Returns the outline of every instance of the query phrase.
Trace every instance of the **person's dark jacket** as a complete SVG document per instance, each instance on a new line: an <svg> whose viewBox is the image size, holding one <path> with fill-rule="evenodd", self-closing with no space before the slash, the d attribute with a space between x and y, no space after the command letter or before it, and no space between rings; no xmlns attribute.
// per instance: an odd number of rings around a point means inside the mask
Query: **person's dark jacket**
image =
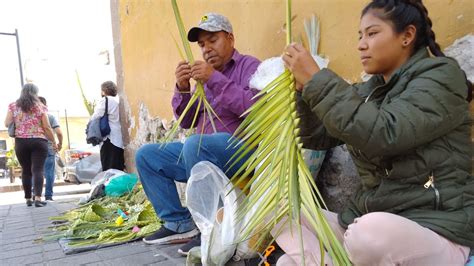
<svg viewBox="0 0 474 266"><path fill-rule="evenodd" d="M421 49L391 76L386 84L382 76L376 75L366 82L354 85L349 84L330 70L324 69L314 75L311 81L306 84L299 98L298 110L301 116L301 134L304 145L311 149L327 149L346 142L362 181L361 188L357 191L348 205L339 215L339 223L346 228L356 218L370 212L390 212L412 220L458 244L474 248L474 179L472 175L472 158L470 131L471 121L468 102L466 101L467 91L464 75L457 63L450 58L430 57L426 49Z"/></svg>
<svg viewBox="0 0 474 266"><path fill-rule="evenodd" d="M86 129L86 141L88 144L92 144L94 146L99 145L103 140L103 138L100 129L100 116L99 118L91 119L88 123Z"/></svg>

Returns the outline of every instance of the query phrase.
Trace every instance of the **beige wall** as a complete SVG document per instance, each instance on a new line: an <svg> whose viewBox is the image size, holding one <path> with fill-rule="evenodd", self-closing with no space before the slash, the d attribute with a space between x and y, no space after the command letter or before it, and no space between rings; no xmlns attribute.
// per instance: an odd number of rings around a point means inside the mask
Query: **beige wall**
<svg viewBox="0 0 474 266"><path fill-rule="evenodd" d="M112 0L112 9L118 9L119 22L115 21L115 27L119 26L122 62L123 88L129 104L131 115L136 125L139 105L142 101L150 111L151 115L169 119L172 114L170 100L173 92L175 67L180 57L172 37L180 41L170 1L153 0L149 1L127 0ZM237 48L240 52L253 55L260 59L279 55L285 45L285 34L283 30L285 19L285 8L283 0L240 1L236 0L184 0L178 2L186 28L194 25L206 11L214 11L227 15L234 26ZM321 40L319 52L330 59L330 67L344 77L354 81L358 79L362 70L356 50L360 12L367 0L326 0L300 1L294 0L293 5L293 13L296 17L293 26L295 37L303 31L302 21L313 13L319 16L321 23ZM424 0L434 22L434 29L437 34L437 38L442 47L452 44L455 40L474 30L474 3L470 0ZM201 57L196 45L192 45L196 59Z"/></svg>

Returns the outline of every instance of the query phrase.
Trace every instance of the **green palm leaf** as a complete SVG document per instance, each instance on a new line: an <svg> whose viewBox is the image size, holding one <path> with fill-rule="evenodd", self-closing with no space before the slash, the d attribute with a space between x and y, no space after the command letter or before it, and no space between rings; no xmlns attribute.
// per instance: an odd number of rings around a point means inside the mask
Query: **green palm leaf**
<svg viewBox="0 0 474 266"><path fill-rule="evenodd" d="M228 164L233 166L245 156L251 154L232 178L235 186L242 182L253 173L252 177L243 189L249 193L237 212L238 219L242 220L246 214L256 207L255 213L243 227L241 240L249 238L256 233L254 229L258 227L264 232L269 233L282 219L287 218L286 223L296 226L300 239L301 252L303 255L303 246L301 234L301 213L307 219L318 235L322 249L326 250L331 257L335 265L349 265L350 262L344 249L331 229L322 211L321 203L325 206L311 174L302 156L302 144L299 135L299 121L296 110L296 102L295 81L292 74L287 70L263 89L257 96L259 100L245 112L246 117L234 135L236 139L230 145L241 145ZM287 0L287 44L291 44L291 0ZM314 34L319 33L315 30L316 26L314 21L308 26ZM316 42L316 38L311 38L309 42ZM262 234L260 241L264 240L265 234ZM313 45L313 50L318 48ZM304 255L302 259L304 264Z"/></svg>
<svg viewBox="0 0 474 266"><path fill-rule="evenodd" d="M159 229L161 225L160 221L157 217L150 202L148 201L141 185L135 187L133 191L127 195L119 197L106 197L95 199L89 203L67 212L61 216L50 217L51 220L57 220L62 221L51 228L57 233L43 237L45 241L67 238L72 240L68 245L77 247L82 246L124 242L148 235ZM128 212L128 217L121 226L116 224L116 220L119 215L116 210L119 208ZM134 226L142 229L136 233L131 231Z"/></svg>
<svg viewBox="0 0 474 266"><path fill-rule="evenodd" d="M179 117L177 121L172 127L167 134L164 139L165 143L175 140L180 124L194 105L198 104L197 105L190 128L191 131L194 127L198 116L201 111L201 105L203 110L202 115L204 120L207 115L215 133L216 131L216 127L213 119L220 119L215 112L212 107L209 103L206 97L203 84L198 81L194 92L192 95L190 100L185 108ZM195 61L192 53L190 45L187 39L186 32L176 0L171 0L172 5L176 21L185 53L188 62L192 65ZM175 39L175 41L181 56L183 56L181 51ZM204 122L203 125L204 128Z"/></svg>

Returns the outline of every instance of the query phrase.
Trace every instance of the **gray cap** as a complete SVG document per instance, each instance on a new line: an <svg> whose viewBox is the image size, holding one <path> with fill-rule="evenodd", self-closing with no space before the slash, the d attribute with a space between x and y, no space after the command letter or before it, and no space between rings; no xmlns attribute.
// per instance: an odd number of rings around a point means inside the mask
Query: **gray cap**
<svg viewBox="0 0 474 266"><path fill-rule="evenodd" d="M233 32L231 23L225 16L215 13L206 13L201 19L197 27L191 28L188 33L188 39L190 42L194 42L198 41L198 35L201 30L212 32L224 31L229 33Z"/></svg>

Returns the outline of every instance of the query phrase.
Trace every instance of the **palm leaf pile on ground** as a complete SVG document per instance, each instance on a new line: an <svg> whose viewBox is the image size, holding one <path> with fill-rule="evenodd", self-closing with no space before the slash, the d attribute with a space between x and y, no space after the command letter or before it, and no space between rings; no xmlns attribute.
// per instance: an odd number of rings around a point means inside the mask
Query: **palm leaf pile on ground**
<svg viewBox="0 0 474 266"><path fill-rule="evenodd" d="M80 207L68 211L60 216L50 217L55 225L51 228L56 232L51 235L44 237L44 240L54 240L64 238L70 239L68 246L75 247L108 244L126 242L146 236L156 231L161 227L161 223L158 219L151 204L147 199L142 186L136 186L134 190L130 193L120 197L112 197L106 196L92 201ZM127 214L125 219L118 217L122 217L119 210ZM124 222L116 222L122 220Z"/></svg>
<svg viewBox="0 0 474 266"><path fill-rule="evenodd" d="M301 234L301 214L303 214L315 230L320 240L320 244L332 258L335 265L351 265L346 252L335 236L323 214L321 204L325 205L307 166L303 160L301 139L299 135L299 121L296 110L296 103L295 80L290 71L286 71L268 85L255 97L261 97L253 106L246 111L247 116L235 134L238 140L234 141L231 145L239 142L244 145L236 153L231 160L234 164L247 154L252 153L250 157L237 172L232 179L237 186L251 176L250 180L242 190L250 192L238 210L237 216L241 221L250 212L255 213L243 227L242 240L249 238L256 233L269 232L280 222L287 218L285 222L296 226L299 235L301 252L303 255L303 246ZM291 44L291 0L287 0L287 44ZM262 233L261 241L268 234ZM255 228L259 228L262 232L255 232Z"/></svg>
<svg viewBox="0 0 474 266"><path fill-rule="evenodd" d="M203 126L201 129L201 134L204 129L206 119L208 119L212 126L215 133L217 131L215 125L214 119L220 120L218 116L213 109L206 97L204 87L202 83L198 81L196 84L196 87L187 105L179 117L176 123L172 127L165 138L163 142L168 142L173 141L176 137L179 127L185 116L192 110L195 112L193 118L190 129L191 131L194 127L201 109L203 110L202 114L203 118ZM188 41L185 29L180 13L176 0L171 0L171 2L182 42L186 56L187 61L191 64L195 63L194 57L192 53L190 45ZM183 55L175 39L177 47L182 57Z"/></svg>

